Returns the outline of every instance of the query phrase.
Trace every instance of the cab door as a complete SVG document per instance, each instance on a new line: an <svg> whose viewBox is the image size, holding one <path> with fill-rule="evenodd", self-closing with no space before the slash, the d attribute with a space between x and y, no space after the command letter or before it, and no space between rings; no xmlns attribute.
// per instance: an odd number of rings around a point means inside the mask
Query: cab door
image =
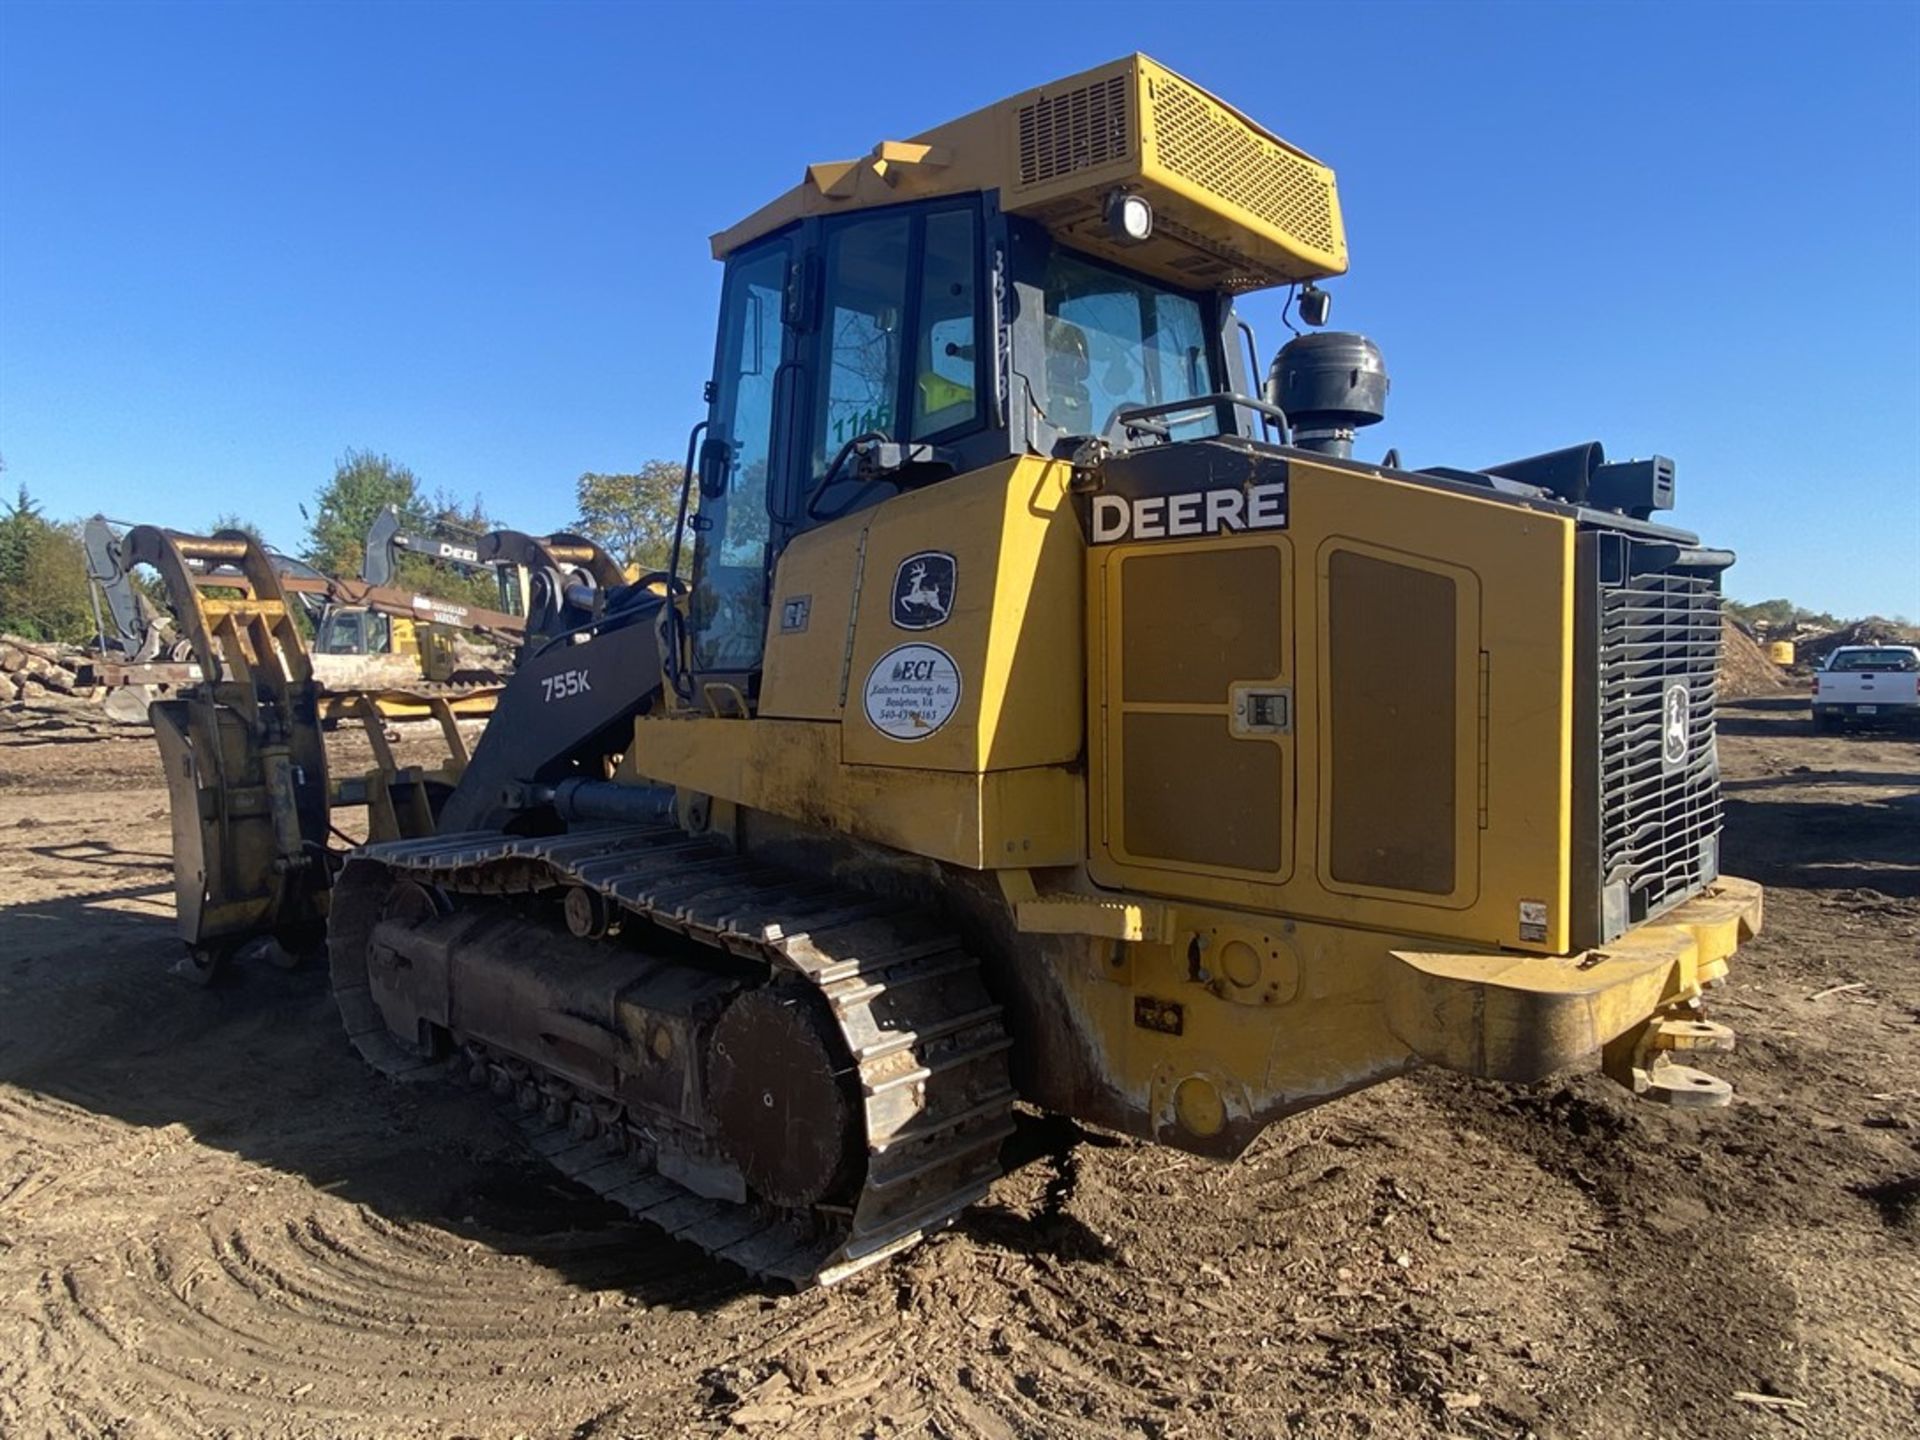
<svg viewBox="0 0 1920 1440"><path fill-rule="evenodd" d="M759 667L766 626L766 564L771 532L768 492L785 458L778 443L776 416L783 404L781 377L788 374L790 338L785 319L792 272L792 242L782 237L730 258L725 282L707 435L699 463L699 507L694 519L694 565L689 614L694 669L705 678L744 678Z"/></svg>

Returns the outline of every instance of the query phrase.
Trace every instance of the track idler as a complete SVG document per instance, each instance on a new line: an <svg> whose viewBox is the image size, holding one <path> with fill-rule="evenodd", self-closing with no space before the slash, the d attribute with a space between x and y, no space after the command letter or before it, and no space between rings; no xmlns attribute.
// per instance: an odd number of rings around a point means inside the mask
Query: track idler
<svg viewBox="0 0 1920 1440"><path fill-rule="evenodd" d="M782 984L747 991L733 1000L714 1027L707 1045L707 1099L721 1147L742 1171L752 1192L781 1207L802 1207L840 1197L858 1171L863 1149L853 1071L843 1043L817 995Z"/></svg>

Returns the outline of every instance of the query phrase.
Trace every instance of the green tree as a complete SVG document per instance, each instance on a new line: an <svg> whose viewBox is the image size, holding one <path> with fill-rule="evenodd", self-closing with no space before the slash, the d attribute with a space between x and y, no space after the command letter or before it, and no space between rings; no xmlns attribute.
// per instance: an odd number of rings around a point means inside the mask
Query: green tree
<svg viewBox="0 0 1920 1440"><path fill-rule="evenodd" d="M403 530L422 529L428 518L418 479L408 467L370 450L348 450L336 463L333 477L321 488L311 517L304 559L328 575L353 577L360 575L367 532L378 515L390 505L399 512Z"/></svg>
<svg viewBox="0 0 1920 1440"><path fill-rule="evenodd" d="M432 533L448 539L472 541L497 526L488 513L483 498L477 494L470 499L463 499L443 488L437 487L425 507L428 526Z"/></svg>
<svg viewBox="0 0 1920 1440"><path fill-rule="evenodd" d="M80 641L92 632L84 553L77 527L49 522L23 485L0 517L0 628L32 639Z"/></svg>
<svg viewBox="0 0 1920 1440"><path fill-rule="evenodd" d="M239 530L258 542L265 543L263 534L257 525L234 512L224 512L216 516L209 527L209 535L224 530Z"/></svg>
<svg viewBox="0 0 1920 1440"><path fill-rule="evenodd" d="M390 505L397 511L404 534L438 534L469 540L493 527L480 496L464 501L444 489L427 496L418 477L407 466L373 450L348 450L336 464L334 474L317 494L303 558L328 575L357 578L363 571L367 534L377 516ZM496 609L500 603L497 581L491 574L466 575L413 554L400 556L394 583L441 599Z"/></svg>
<svg viewBox="0 0 1920 1440"><path fill-rule="evenodd" d="M642 570L665 570L669 558L681 495L683 472L680 464L666 460L651 460L632 473L585 473L576 481L577 531L600 543L621 565L633 565Z"/></svg>
<svg viewBox="0 0 1920 1440"><path fill-rule="evenodd" d="M17 585L24 576L29 557L39 531L47 524L38 506L31 498L25 486L21 485L14 500L0 519L0 585Z"/></svg>

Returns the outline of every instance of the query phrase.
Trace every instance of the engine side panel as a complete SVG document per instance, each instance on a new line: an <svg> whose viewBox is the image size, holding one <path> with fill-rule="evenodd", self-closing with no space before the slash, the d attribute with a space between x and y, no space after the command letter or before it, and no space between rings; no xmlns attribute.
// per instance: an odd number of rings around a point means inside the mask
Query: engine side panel
<svg viewBox="0 0 1920 1440"><path fill-rule="evenodd" d="M1573 640L1573 523L1569 518L1308 462L1220 449L1206 466L1181 465L1178 451L1109 465L1110 487L1096 496L1087 577L1089 609L1092 879L1112 888L1409 934L1557 952L1567 948Z"/></svg>
<svg viewBox="0 0 1920 1440"><path fill-rule="evenodd" d="M1076 768L1045 766L977 773L847 764L840 758L841 726L825 722L719 719L680 715L641 717L620 774L623 781L662 783L799 823L972 869L1079 866L1086 856L1084 780Z"/></svg>

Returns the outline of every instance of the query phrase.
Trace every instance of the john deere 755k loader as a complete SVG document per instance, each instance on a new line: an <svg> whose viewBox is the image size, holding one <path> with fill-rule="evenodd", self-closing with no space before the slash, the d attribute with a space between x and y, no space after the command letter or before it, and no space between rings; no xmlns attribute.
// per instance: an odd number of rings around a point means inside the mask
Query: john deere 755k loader
<svg viewBox="0 0 1920 1440"><path fill-rule="evenodd" d="M1410 469L1353 458L1353 430L1381 417L1387 377L1363 336L1316 332L1285 346L1262 385L1236 295L1294 285L1312 321L1347 256L1332 172L1178 76L1138 55L1019 96L854 161L812 165L799 185L714 239L726 272L707 414L690 443L691 578L651 576L523 660L431 838L368 847L350 856L333 887L328 946L341 1012L362 1053L396 1075L452 1070L519 1102L538 1151L629 1210L763 1275L828 1282L901 1249L978 1198L997 1176L1016 1101L1209 1156L1234 1157L1271 1121L1426 1063L1524 1082L1602 1050L1615 1077L1673 1102L1723 1101L1725 1085L1668 1054L1731 1043L1697 1008L1760 917L1757 887L1721 875L1714 719L1719 575L1733 557L1651 519L1673 496L1669 462L1608 463L1597 444L1485 469Z"/></svg>

